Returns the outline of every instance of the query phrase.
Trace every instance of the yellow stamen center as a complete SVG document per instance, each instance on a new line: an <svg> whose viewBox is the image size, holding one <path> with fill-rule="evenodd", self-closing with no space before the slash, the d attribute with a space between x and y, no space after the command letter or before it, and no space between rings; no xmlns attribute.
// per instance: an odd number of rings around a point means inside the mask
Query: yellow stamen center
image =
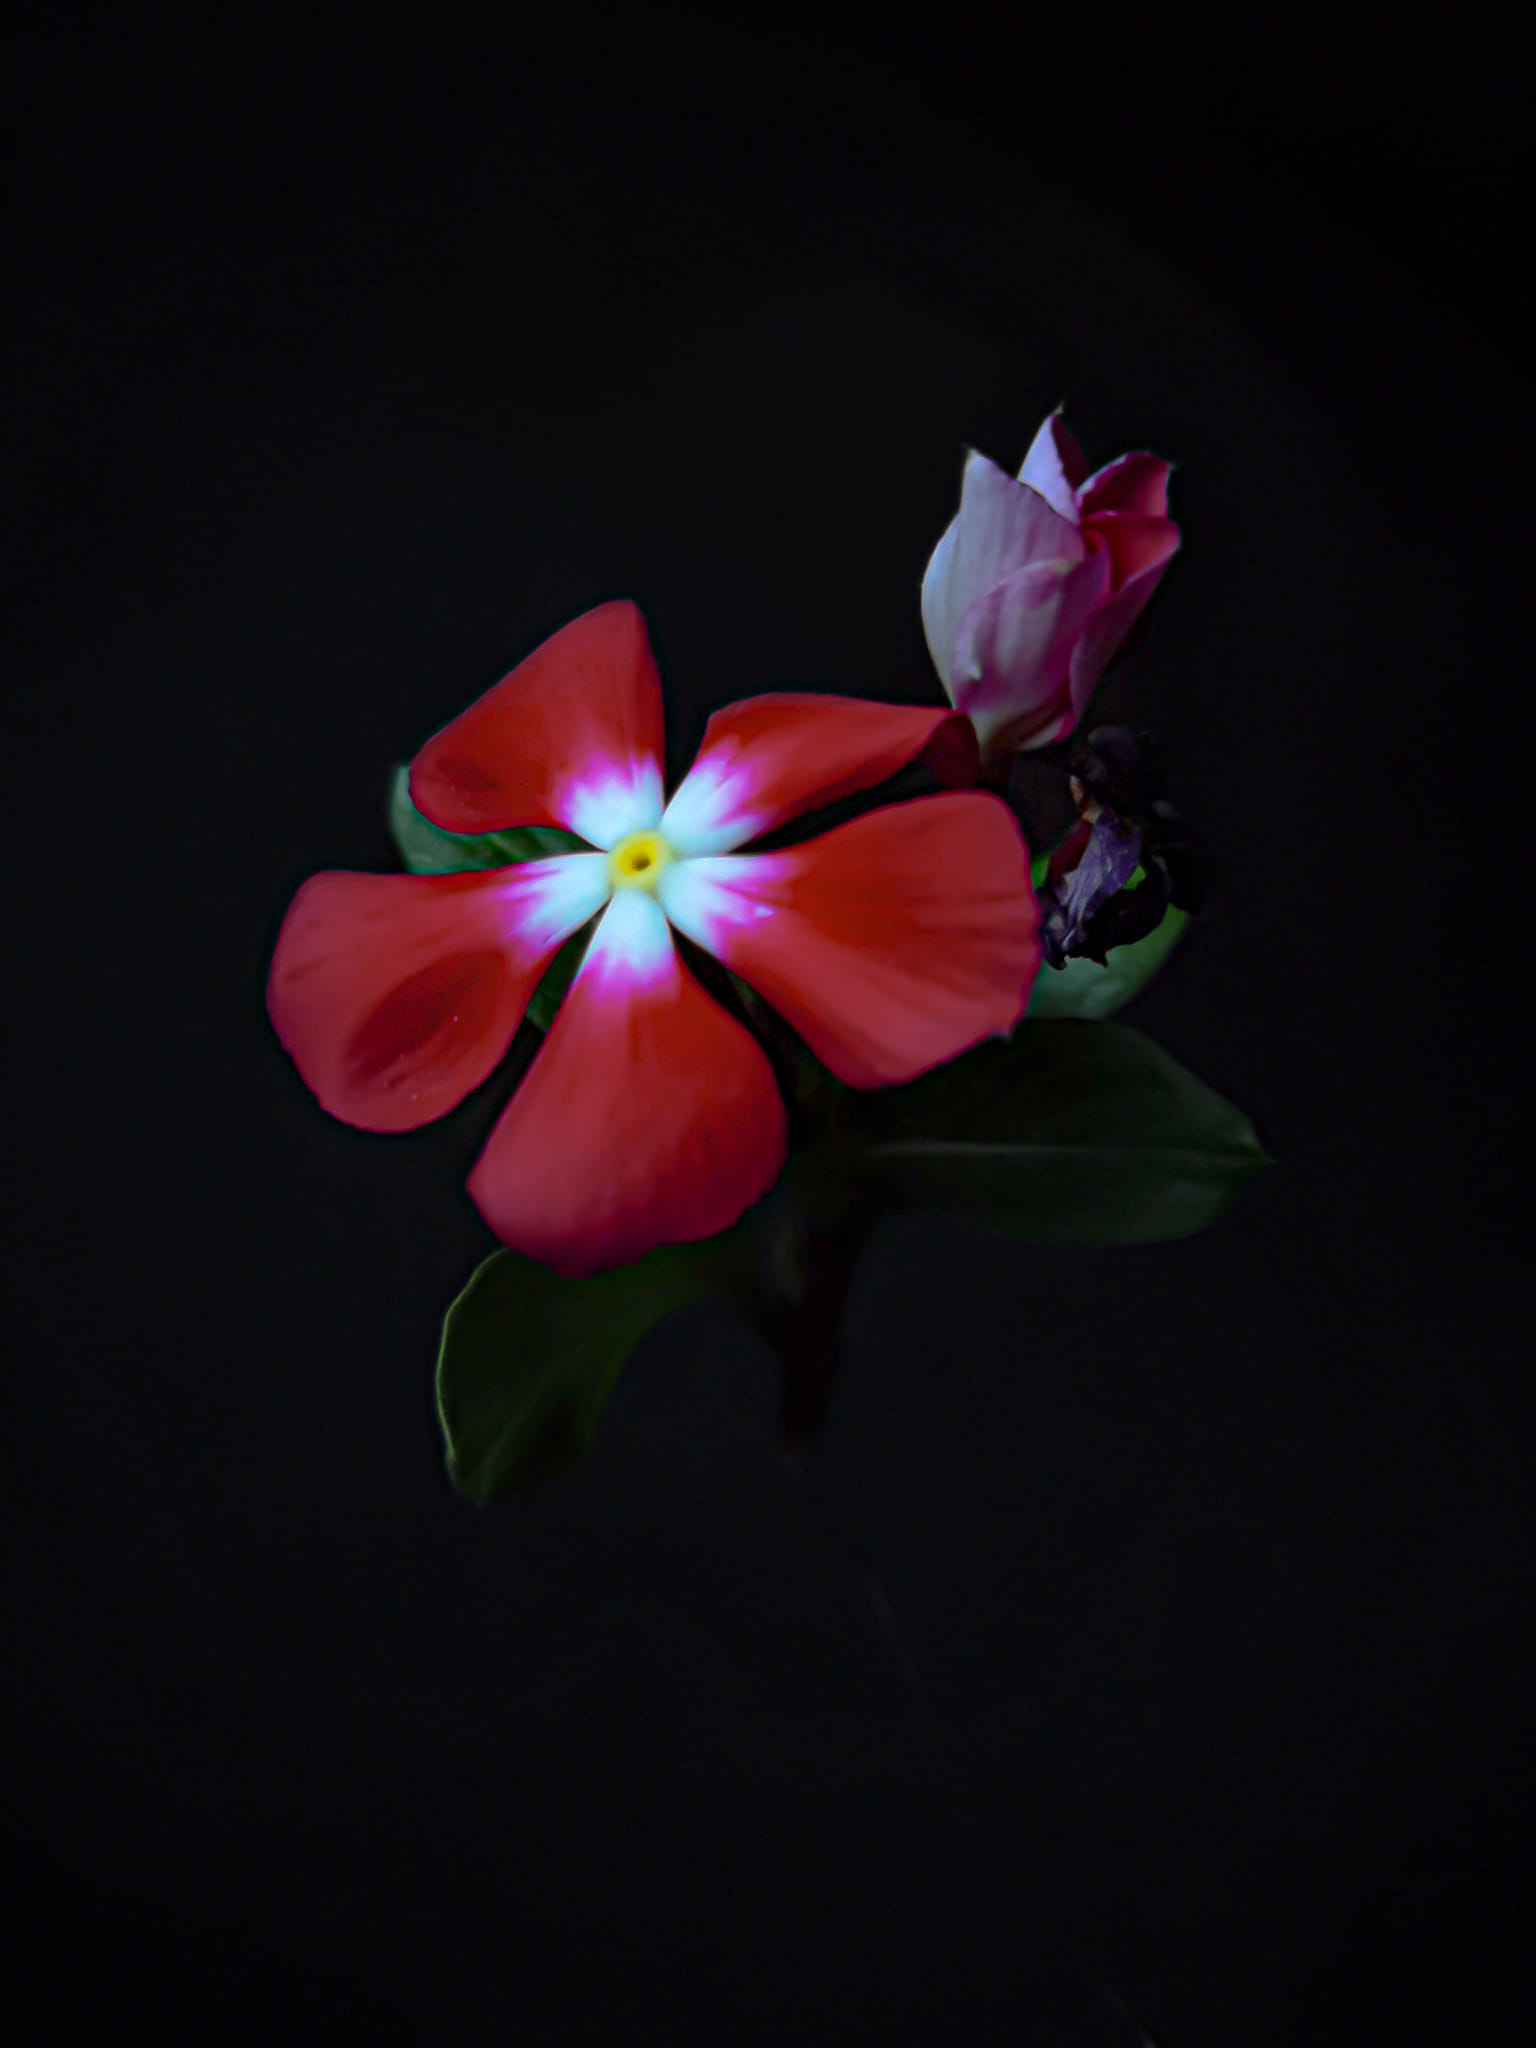
<svg viewBox="0 0 1536 2048"><path fill-rule="evenodd" d="M630 835L618 842L609 854L609 876L614 887L639 887L654 889L660 874L673 857L672 850L656 831L642 831Z"/></svg>

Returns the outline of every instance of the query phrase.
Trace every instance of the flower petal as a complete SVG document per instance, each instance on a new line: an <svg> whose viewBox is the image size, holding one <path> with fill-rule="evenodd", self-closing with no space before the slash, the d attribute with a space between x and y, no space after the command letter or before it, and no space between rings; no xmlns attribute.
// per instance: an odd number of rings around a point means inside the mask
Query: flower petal
<svg viewBox="0 0 1536 2048"><path fill-rule="evenodd" d="M987 590L1031 563L1058 557L1079 560L1086 554L1074 521L1061 515L1034 489L1015 480L974 450L965 464L960 511L931 558L923 583L922 610L925 629L940 674L952 696L960 680L954 653L957 635L965 613Z"/></svg>
<svg viewBox="0 0 1536 2048"><path fill-rule="evenodd" d="M1087 475L1087 465L1079 446L1065 425L1058 410L1047 417L1034 438L1018 473L1018 479L1036 490L1064 517L1076 523L1078 518L1077 488Z"/></svg>
<svg viewBox="0 0 1536 2048"><path fill-rule="evenodd" d="M655 898L636 888L617 894L525 1080L497 1124L467 1185L486 1222L503 1242L563 1274L584 1274L633 1261L659 1245L700 1240L730 1225L774 1181L786 1154L785 1113L771 1067L758 1042L704 991L682 963Z"/></svg>
<svg viewBox="0 0 1536 2048"><path fill-rule="evenodd" d="M1166 566L1180 545L1180 530L1171 520L1110 511L1098 513L1084 523L1087 533L1101 537L1111 557L1111 587L1116 589L1145 570Z"/></svg>
<svg viewBox="0 0 1536 2048"><path fill-rule="evenodd" d="M974 746L967 719L948 709L895 706L831 695L770 693L724 707L710 718L695 762L666 809L660 829L675 853L706 856L730 850L807 810L881 783L924 751L934 750L936 770L950 769L946 781L974 781Z"/></svg>
<svg viewBox="0 0 1536 2048"><path fill-rule="evenodd" d="M1140 858L1141 836L1140 828L1125 823L1106 808L1101 810L1091 829L1087 845L1078 861L1056 891L1070 920L1074 939L1097 907L1127 884Z"/></svg>
<svg viewBox="0 0 1536 2048"><path fill-rule="evenodd" d="M486 1078L505 1054L544 968L561 943L593 914L609 891L605 858L595 853L446 876L376 875L332 871L314 876L300 888L280 928L266 995L274 1027L304 1080L328 1112L353 1126L378 1131L409 1130L445 1114Z"/></svg>
<svg viewBox="0 0 1536 2048"><path fill-rule="evenodd" d="M925 570L921 591L921 616L931 657L946 693L952 695L952 664L955 627L964 608L958 592L951 592L951 574L958 524L958 515L949 524L933 552Z"/></svg>
<svg viewBox="0 0 1536 2048"><path fill-rule="evenodd" d="M874 811L795 847L775 852L677 861L662 876L660 899L673 922L769 1000L835 1075L854 1086L875 1087L905 1081L1014 1024L1023 1011L1040 958L1027 851L1016 821L1001 800L975 792L922 798Z"/></svg>
<svg viewBox="0 0 1536 2048"><path fill-rule="evenodd" d="M1073 724L1081 717L1090 697L1110 659L1151 598L1177 546L1177 528L1172 528L1174 545L1118 587L1090 619L1072 651L1070 670L1070 694L1074 712ZM1096 543L1101 539L1096 529L1089 529L1089 538Z"/></svg>
<svg viewBox="0 0 1536 2048"><path fill-rule="evenodd" d="M1164 518L1167 514L1167 485L1172 466L1164 459L1146 452L1129 453L1104 466L1085 482L1079 494L1079 511L1084 518L1103 512L1114 511L1139 517Z"/></svg>
<svg viewBox="0 0 1536 2048"><path fill-rule="evenodd" d="M975 725L982 754L1040 745L1058 734L1059 715L1066 702L1072 649L1108 591L1110 570L1107 548L1095 548L1085 560L1035 563L984 594L963 619L956 641L956 700Z"/></svg>
<svg viewBox="0 0 1536 2048"><path fill-rule="evenodd" d="M631 832L655 827L662 810L664 726L660 683L642 615L634 604L621 600L598 606L560 629L423 747L411 767L411 801L433 824L458 833L483 833L523 825L561 826L606 849Z"/></svg>

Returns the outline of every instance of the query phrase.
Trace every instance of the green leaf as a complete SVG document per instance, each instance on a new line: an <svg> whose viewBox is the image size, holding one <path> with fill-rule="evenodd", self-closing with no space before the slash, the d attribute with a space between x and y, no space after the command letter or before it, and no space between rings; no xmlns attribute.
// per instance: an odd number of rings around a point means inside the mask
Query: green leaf
<svg viewBox="0 0 1536 2048"><path fill-rule="evenodd" d="M1118 1024L1053 1019L1005 1040L993 1040L907 1085L864 1097L860 1170L885 1188L917 1202L953 1207L1024 1239L1039 1243L1120 1244L1172 1239L1193 1233L1215 1221L1267 1159L1247 1118L1139 1032Z"/></svg>
<svg viewBox="0 0 1536 2048"><path fill-rule="evenodd" d="M519 827L484 835L462 835L442 830L424 817L410 800L408 765L402 764L395 769L390 791L388 817L391 834L407 870L420 874L443 874L505 866L562 853L591 850L579 837L556 828L536 826Z"/></svg>
<svg viewBox="0 0 1536 2048"><path fill-rule="evenodd" d="M660 1248L632 1265L584 1278L564 1278L510 1250L499 1250L481 1264L445 1316L436 1374L437 1404L451 1482L465 1498L481 1505L506 1488L529 1488L565 1473L588 1453L617 1376L637 1342L659 1319L690 1302L734 1291L751 1265L751 1244L740 1226L701 1243Z"/></svg>
<svg viewBox="0 0 1536 2048"><path fill-rule="evenodd" d="M1067 1018L1102 1019L1112 1015L1139 993L1160 969L1190 922L1187 912L1171 905L1158 925L1141 939L1108 950L1104 965L1080 956L1069 958L1060 969L1041 965L1025 1014L1025 1021Z"/></svg>

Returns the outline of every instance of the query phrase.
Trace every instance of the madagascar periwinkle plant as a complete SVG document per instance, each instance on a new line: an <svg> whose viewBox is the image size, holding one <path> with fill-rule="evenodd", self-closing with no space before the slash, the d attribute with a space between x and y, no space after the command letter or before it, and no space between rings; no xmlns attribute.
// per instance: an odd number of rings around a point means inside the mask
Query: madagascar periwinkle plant
<svg viewBox="0 0 1536 2048"><path fill-rule="evenodd" d="M1156 742L1123 726L1084 727L1095 687L1179 547L1161 458L1130 453L1092 475L1058 414L1036 436L1016 479L971 453L957 510L922 579L921 618L947 705L914 708L798 691L757 695L716 710L687 775L665 788L663 692L642 613L628 600L605 603L566 624L423 746L392 789L390 821L407 873L318 873L301 887L281 924L267 990L276 1035L323 1110L360 1130L404 1132L450 1112L531 1038L537 1045L469 1177L468 1192L498 1244L447 1311L436 1373L451 1480L473 1502L554 1478L586 1455L620 1369L642 1334L674 1309L711 1294L734 1299L780 1349L787 1442L815 1436L835 1364L836 1321L860 1248L878 1218L902 1204L947 1205L1037 1244L1121 1244L1179 1237L1213 1223L1266 1158L1247 1119L1134 1029L1107 1021L1158 970L1203 900L1208 854L1164 799ZM1013 757L1027 751L1059 774L1078 816L1055 846L1033 850L1008 794Z"/></svg>

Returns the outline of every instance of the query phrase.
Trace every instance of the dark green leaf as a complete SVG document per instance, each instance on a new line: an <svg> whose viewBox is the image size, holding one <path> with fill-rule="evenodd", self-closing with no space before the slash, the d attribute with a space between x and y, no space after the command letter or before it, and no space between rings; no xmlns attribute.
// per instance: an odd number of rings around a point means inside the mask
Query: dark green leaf
<svg viewBox="0 0 1536 2048"><path fill-rule="evenodd" d="M487 835L461 835L445 831L429 822L412 804L409 789L409 768L403 764L396 768L391 785L388 816L391 833L406 869L419 874L443 874L499 867L566 852L591 850L575 835L555 828L536 826L519 827Z"/></svg>
<svg viewBox="0 0 1536 2048"><path fill-rule="evenodd" d="M689 1302L732 1291L750 1268L752 1247L740 1227L701 1243L661 1248L634 1264L586 1278L564 1278L508 1249L483 1261L445 1317L437 1368L437 1403L451 1481L468 1500L481 1505L506 1488L528 1488L566 1472L589 1451L613 1385L636 1342L662 1317Z"/></svg>
<svg viewBox="0 0 1536 2048"><path fill-rule="evenodd" d="M906 1086L863 1098L861 1171L913 1201L957 1207L998 1228L1038 1243L1130 1243L1182 1237L1213 1223L1267 1158L1247 1118L1140 1033L1122 1024L1042 1021L1006 1040L993 1040Z"/></svg>

